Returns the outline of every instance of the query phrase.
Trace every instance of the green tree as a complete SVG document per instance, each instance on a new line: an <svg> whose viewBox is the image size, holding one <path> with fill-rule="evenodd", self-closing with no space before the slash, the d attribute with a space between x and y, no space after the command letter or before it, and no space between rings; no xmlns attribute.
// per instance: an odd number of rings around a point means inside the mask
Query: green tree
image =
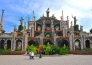
<svg viewBox="0 0 92 65"><path fill-rule="evenodd" d="M79 25L76 24L74 27L74 31L79 31Z"/></svg>
<svg viewBox="0 0 92 65"><path fill-rule="evenodd" d="M5 33L5 30L2 30L2 33Z"/></svg>
<svg viewBox="0 0 92 65"><path fill-rule="evenodd" d="M92 33L92 29L90 29L90 33Z"/></svg>
<svg viewBox="0 0 92 65"><path fill-rule="evenodd" d="M21 26L20 24L18 27L18 32L22 32L23 28L22 24Z"/></svg>
<svg viewBox="0 0 92 65"><path fill-rule="evenodd" d="M79 25L76 24L74 27L74 32L77 36L79 33Z"/></svg>

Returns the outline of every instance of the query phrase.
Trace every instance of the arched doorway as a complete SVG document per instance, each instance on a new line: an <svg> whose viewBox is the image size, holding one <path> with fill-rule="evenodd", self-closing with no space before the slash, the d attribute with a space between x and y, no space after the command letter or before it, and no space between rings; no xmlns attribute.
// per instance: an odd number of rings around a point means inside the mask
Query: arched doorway
<svg viewBox="0 0 92 65"><path fill-rule="evenodd" d="M0 48L3 49L4 49L4 40L1 40L0 44Z"/></svg>
<svg viewBox="0 0 92 65"><path fill-rule="evenodd" d="M90 41L88 40L85 41L86 45L85 43L86 47L86 48L90 48Z"/></svg>
<svg viewBox="0 0 92 65"><path fill-rule="evenodd" d="M45 41L44 44L45 45L47 45L52 44L50 45L54 44L52 42L48 40L49 41Z"/></svg>
<svg viewBox="0 0 92 65"><path fill-rule="evenodd" d="M16 42L16 50L22 50L22 42L19 38Z"/></svg>
<svg viewBox="0 0 92 65"><path fill-rule="evenodd" d="M58 44L59 47L64 47L64 45L69 47L69 42L67 40L63 39L59 41Z"/></svg>
<svg viewBox="0 0 92 65"><path fill-rule="evenodd" d="M80 50L81 48L80 40L78 39L76 39L75 42L75 50Z"/></svg>
<svg viewBox="0 0 92 65"><path fill-rule="evenodd" d="M7 40L7 49L11 49L11 40Z"/></svg>
<svg viewBox="0 0 92 65"><path fill-rule="evenodd" d="M32 40L31 39L28 43L29 46L34 45L34 46L38 46L40 44L36 41Z"/></svg>

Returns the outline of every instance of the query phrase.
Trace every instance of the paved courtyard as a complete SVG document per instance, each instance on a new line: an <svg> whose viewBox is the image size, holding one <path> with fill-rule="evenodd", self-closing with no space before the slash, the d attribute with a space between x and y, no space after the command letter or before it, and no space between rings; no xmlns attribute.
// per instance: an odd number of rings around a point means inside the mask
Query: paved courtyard
<svg viewBox="0 0 92 65"><path fill-rule="evenodd" d="M0 65L92 65L92 55L64 55L56 56L58 55L54 56L44 56L44 57L40 59L37 57L34 58L34 60L30 60L29 57L30 56L16 55L0 55Z"/></svg>

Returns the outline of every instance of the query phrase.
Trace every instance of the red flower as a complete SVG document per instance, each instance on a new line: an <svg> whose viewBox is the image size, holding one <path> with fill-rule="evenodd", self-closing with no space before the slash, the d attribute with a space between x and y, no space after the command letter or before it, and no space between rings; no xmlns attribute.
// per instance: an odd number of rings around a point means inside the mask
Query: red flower
<svg viewBox="0 0 92 65"><path fill-rule="evenodd" d="M34 39L38 37L32 36L28 36L28 38L34 38Z"/></svg>
<svg viewBox="0 0 92 65"><path fill-rule="evenodd" d="M45 40L52 40L52 38L42 38Z"/></svg>
<svg viewBox="0 0 92 65"><path fill-rule="evenodd" d="M60 38L69 38L69 36L60 36Z"/></svg>

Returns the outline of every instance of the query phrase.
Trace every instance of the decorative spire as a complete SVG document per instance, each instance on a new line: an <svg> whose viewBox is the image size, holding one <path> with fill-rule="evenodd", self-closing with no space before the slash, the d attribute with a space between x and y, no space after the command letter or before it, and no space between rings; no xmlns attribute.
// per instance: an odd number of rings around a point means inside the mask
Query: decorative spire
<svg viewBox="0 0 92 65"><path fill-rule="evenodd" d="M26 30L26 22L24 22L24 28L23 28L25 32Z"/></svg>
<svg viewBox="0 0 92 65"><path fill-rule="evenodd" d="M24 26L26 26L26 22L24 22Z"/></svg>
<svg viewBox="0 0 92 65"><path fill-rule="evenodd" d="M64 20L63 15L63 9L62 12L62 22Z"/></svg>
<svg viewBox="0 0 92 65"><path fill-rule="evenodd" d="M46 12L47 16L48 18L49 16L49 7Z"/></svg>
<svg viewBox="0 0 92 65"><path fill-rule="evenodd" d="M54 18L54 14L52 14L52 18Z"/></svg>
<svg viewBox="0 0 92 65"><path fill-rule="evenodd" d="M34 12L33 10L33 12L32 21L35 21Z"/></svg>
<svg viewBox="0 0 92 65"><path fill-rule="evenodd" d="M2 30L4 26L4 10L2 8L2 15L1 20Z"/></svg>
<svg viewBox="0 0 92 65"><path fill-rule="evenodd" d="M72 20L71 22L71 27L72 25Z"/></svg>
<svg viewBox="0 0 92 65"><path fill-rule="evenodd" d="M30 21L30 17L28 17L28 23Z"/></svg>

